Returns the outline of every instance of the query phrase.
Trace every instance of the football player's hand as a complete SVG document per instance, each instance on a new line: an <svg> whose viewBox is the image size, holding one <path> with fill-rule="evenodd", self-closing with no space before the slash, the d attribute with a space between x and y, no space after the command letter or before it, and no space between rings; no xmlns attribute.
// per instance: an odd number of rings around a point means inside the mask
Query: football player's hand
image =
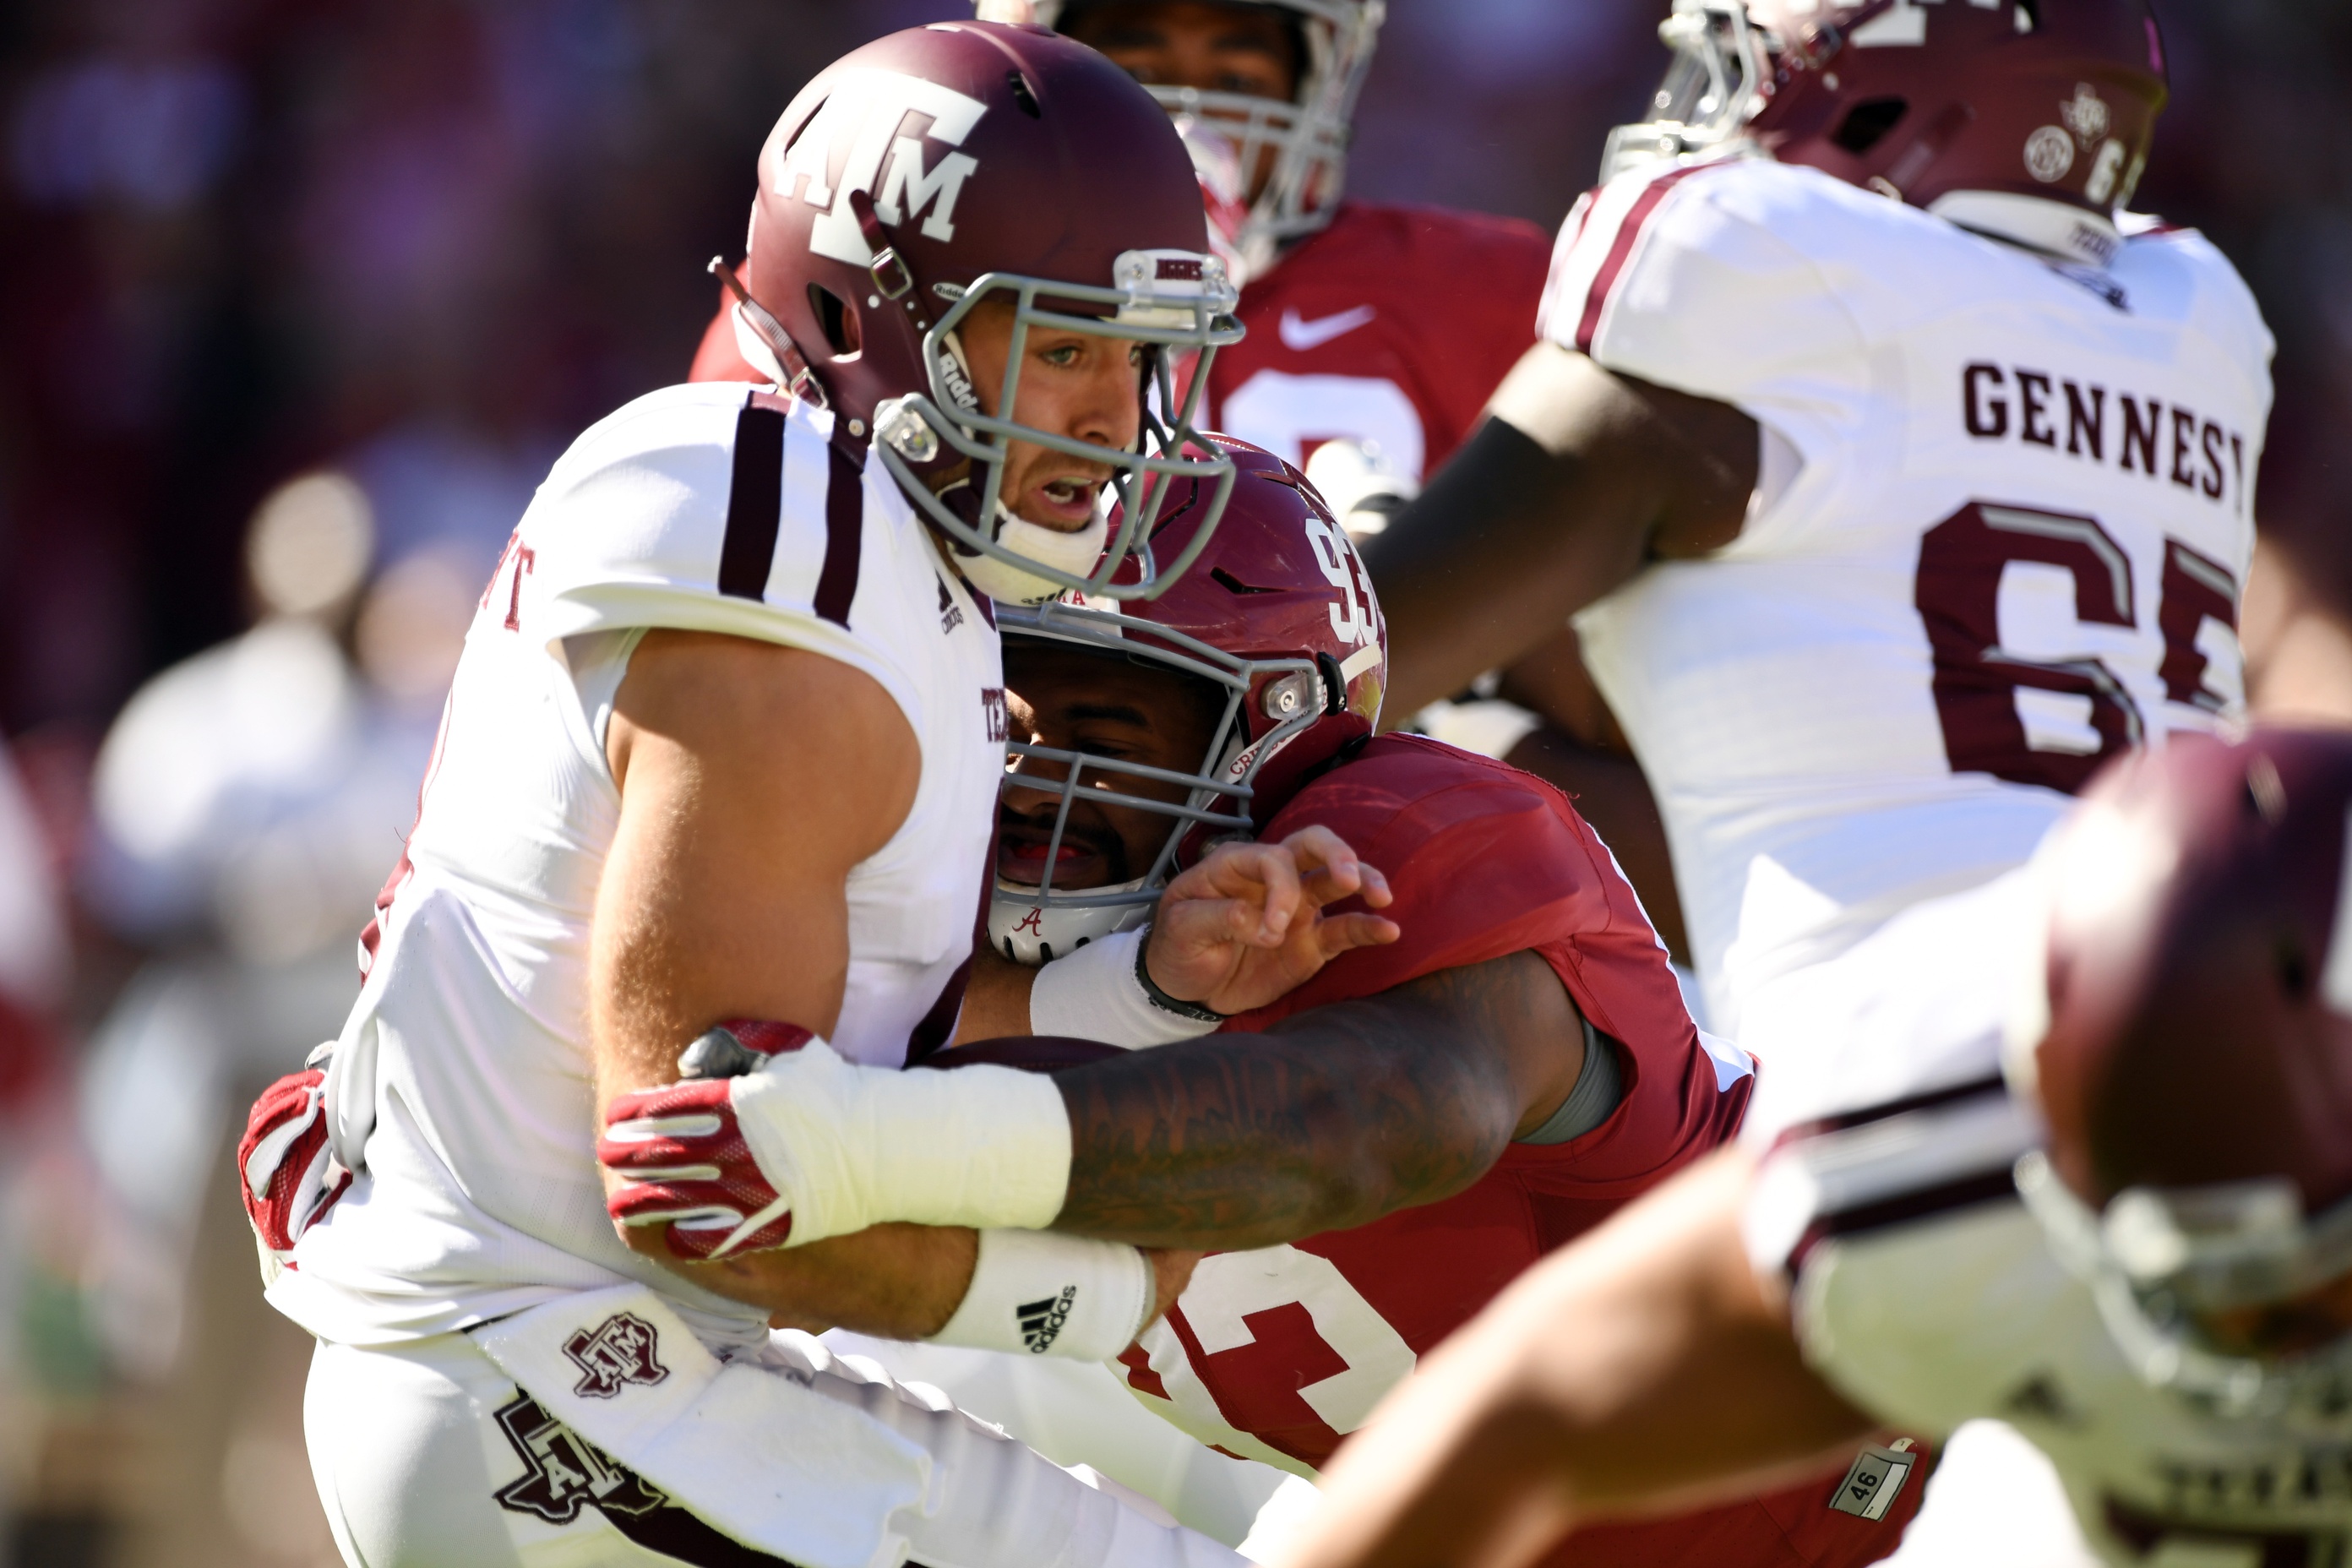
<svg viewBox="0 0 2352 1568"><path fill-rule="evenodd" d="M1385 878L1327 827L1307 826L1277 843L1223 845L1172 880L1161 897L1150 936L1146 961L1152 982L1171 996L1232 1016L1266 1005L1312 977L1331 959L1351 949L1395 942L1401 933L1395 922L1370 911L1393 901ZM1368 910L1333 916L1323 913L1328 906L1359 895Z"/></svg>
<svg viewBox="0 0 2352 1568"><path fill-rule="evenodd" d="M617 1096L608 1107L596 1156L608 1173L608 1212L633 1251L696 1261L782 1247L793 1232L792 1206L746 1141L732 1099L734 1089L748 1079L722 1078L685 1081Z"/></svg>
<svg viewBox="0 0 2352 1568"><path fill-rule="evenodd" d="M607 1181L607 1210L634 1250L693 1262L816 1242L893 1221L943 1226L1039 1229L1052 1223L1068 1188L1068 1110L1050 1078L996 1065L976 1065L956 1073L910 1072L850 1063L814 1033L788 1023L734 1021L698 1037L680 1059L681 1081L617 1095L607 1107L596 1152Z"/></svg>
<svg viewBox="0 0 2352 1568"><path fill-rule="evenodd" d="M285 1266L302 1234L332 1206L352 1183L352 1173L335 1162L329 1142L329 1128L323 1102L326 1073L319 1067L310 1067L281 1078L264 1090L251 1109L237 1151L241 1198L259 1248L265 1283Z"/></svg>

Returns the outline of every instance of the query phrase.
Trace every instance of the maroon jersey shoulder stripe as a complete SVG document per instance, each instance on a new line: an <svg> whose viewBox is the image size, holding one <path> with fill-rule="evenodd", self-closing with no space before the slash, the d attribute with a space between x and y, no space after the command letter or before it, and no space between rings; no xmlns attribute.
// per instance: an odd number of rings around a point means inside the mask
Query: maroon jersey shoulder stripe
<svg viewBox="0 0 2352 1568"><path fill-rule="evenodd" d="M827 545L814 595L814 608L819 616L846 628L857 584L861 559L864 508L863 476L867 448L863 437L853 437L839 422L828 448L829 470L826 506Z"/></svg>
<svg viewBox="0 0 2352 1568"><path fill-rule="evenodd" d="M721 595L751 599L763 599L781 524L782 486L786 420L775 399L749 395L736 424L730 491L717 582Z"/></svg>
<svg viewBox="0 0 2352 1568"><path fill-rule="evenodd" d="M1633 249L1652 215L1675 185L1706 164L1675 170L1653 181L1636 200L1615 231L1610 248L1591 286L1577 333L1576 345L1580 352L1590 353L1603 313Z"/></svg>

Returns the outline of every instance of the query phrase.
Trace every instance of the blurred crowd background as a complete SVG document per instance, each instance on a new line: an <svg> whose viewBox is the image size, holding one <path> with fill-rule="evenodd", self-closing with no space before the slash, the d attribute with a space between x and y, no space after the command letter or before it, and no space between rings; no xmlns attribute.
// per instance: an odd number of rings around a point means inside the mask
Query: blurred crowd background
<svg viewBox="0 0 2352 1568"><path fill-rule="evenodd" d="M590 420L682 374L716 297L702 263L739 253L757 148L805 77L870 36L964 11L945 0L20 0L0 10L0 1564L332 1564L299 1440L304 1337L259 1306L231 1175L233 1137L250 1093L335 1030L357 984L352 948L405 828L459 637L504 539L549 461ZM2163 7L2175 89L2139 205L2205 229L2248 275L2282 343L2260 510L2295 594L2352 605L2352 463L2340 461L2352 399L2352 0L2173 0ZM1354 192L1558 220L1592 176L1605 129L1639 114L1664 61L1654 34L1664 0L1395 0L1359 120Z"/></svg>

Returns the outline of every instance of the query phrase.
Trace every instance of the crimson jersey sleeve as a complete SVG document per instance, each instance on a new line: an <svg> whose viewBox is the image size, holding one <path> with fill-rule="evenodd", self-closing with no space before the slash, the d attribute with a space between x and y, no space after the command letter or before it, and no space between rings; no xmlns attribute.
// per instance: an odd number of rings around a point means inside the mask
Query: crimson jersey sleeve
<svg viewBox="0 0 2352 1568"><path fill-rule="evenodd" d="M1242 343L1220 352L1212 368L1208 416L1211 426L1258 445L1301 467L1322 441L1342 438L1377 442L1401 470L1418 479L1433 471L1468 434L1497 383L1534 340L1549 247L1541 231L1519 220L1424 207L1379 205L1344 203L1329 226L1293 246L1267 272L1245 285L1238 315L1247 331Z"/></svg>
<svg viewBox="0 0 2352 1568"><path fill-rule="evenodd" d="M1745 1057L1699 1037L1654 931L1610 852L1559 792L1528 773L1420 736L1389 734L1301 790L1266 826L1269 841L1312 824L1328 827L1390 878L1395 900L1385 911L1403 932L1397 943L1344 953L1312 980L1269 1007L1232 1020L1228 1031L1259 1031L1311 1006L1372 994L1444 969L1468 966L1527 950L1545 958L1592 1026L1622 1044L1628 1083L1619 1114L1588 1135L1559 1146L1513 1145L1495 1173L1531 1192L1544 1247L1580 1232L1610 1207L1729 1134L1745 1108L1751 1079Z"/></svg>

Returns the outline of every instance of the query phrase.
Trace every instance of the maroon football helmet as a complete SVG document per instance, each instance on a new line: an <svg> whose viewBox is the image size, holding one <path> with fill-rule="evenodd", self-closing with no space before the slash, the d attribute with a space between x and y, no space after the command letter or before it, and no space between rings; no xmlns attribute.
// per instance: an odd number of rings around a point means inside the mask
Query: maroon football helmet
<svg viewBox="0 0 2352 1568"><path fill-rule="evenodd" d="M2167 99L2166 70L2157 22L2145 0L1678 0L1660 36L1677 54L1646 122L1620 128L1610 140L1603 177L1646 160L1742 145L1928 206L1961 192L2052 198L2105 215L2126 203L2142 173L2156 118Z"/></svg>
<svg viewBox="0 0 2352 1568"><path fill-rule="evenodd" d="M1384 687L1387 630L1369 578L1344 529L1302 474L1268 452L1223 436L1209 436L1238 471L1217 531L1187 575L1155 599L1125 607L1079 595L999 614L1009 653L1023 644L1087 648L1177 672L1223 689L1226 701L1199 767L1179 780L1192 786L1182 805L1163 805L1104 787L1119 774L1169 777L1118 760L1013 742L1010 752L1059 768L1060 783L1008 773L1008 787L1059 792L1061 800L1039 887L999 879L991 915L991 941L1010 957L1033 964L1147 919L1167 879L1221 838L1251 834L1276 813L1312 769L1375 728ZM1116 887L1056 890L1051 876L1072 803L1081 798L1167 816L1171 829L1146 875ZM1163 556L1191 551L1206 519L1207 480L1181 481L1152 542Z"/></svg>
<svg viewBox="0 0 2352 1568"><path fill-rule="evenodd" d="M2352 812L2352 733L2260 728L2235 743L2191 735L2124 763L2094 785L2044 856L2050 898L2045 1013L2018 1030L2017 1076L2030 1084L2049 1125L2048 1156L2021 1171L2021 1185L2064 1252L2099 1287L2117 1337L2153 1379L2245 1404L2326 1386L2352 1392L2352 1339L2326 1352L2268 1358L2212 1338L2214 1316L2287 1303L2352 1271L2352 881L2347 876L2347 812Z"/></svg>
<svg viewBox="0 0 2352 1568"><path fill-rule="evenodd" d="M865 437L915 504L952 539L974 584L997 597L1034 601L1071 586L1119 598L1157 593L1185 563L1154 556L1146 542L1171 479L1231 485L1231 465L1190 427L1214 348L1239 341L1234 289L1208 247L1200 192L1183 143L1151 97L1100 55L1041 28L958 21L903 30L855 51L814 79L784 111L763 149L737 321L745 357ZM1024 336L1035 325L1141 342L1143 439L1133 452L1073 439L1013 420ZM1127 525L1106 551L1108 500L1089 529L1066 535L1011 517L999 502L1007 443L1019 439L1108 464ZM989 414L972 383L957 327L984 300L1011 304L1015 322L1006 372Z"/></svg>

